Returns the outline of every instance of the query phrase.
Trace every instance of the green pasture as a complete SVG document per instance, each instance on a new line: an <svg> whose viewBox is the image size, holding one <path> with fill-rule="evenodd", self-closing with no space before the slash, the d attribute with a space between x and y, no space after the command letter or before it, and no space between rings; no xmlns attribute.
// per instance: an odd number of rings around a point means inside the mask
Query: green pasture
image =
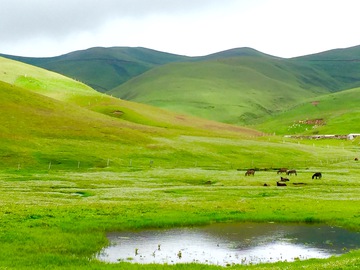
<svg viewBox="0 0 360 270"><path fill-rule="evenodd" d="M123 262L116 264L109 264L96 260L96 253L109 244L105 236L106 232L148 228L165 228L183 226L199 226L216 222L237 222L241 221L270 222L323 223L347 228L351 230L360 230L359 192L358 176L360 164L351 159L324 166L298 168L298 176L291 176L287 187L277 187L275 183L280 177L275 170L256 171L255 176L244 176L245 171L233 169L219 164L215 167L207 168L198 164L184 168L178 167L168 168L157 166L156 160L153 166L127 166L120 169L112 166L100 169L89 168L85 170L57 170L53 168L41 170L1 170L0 175L1 216L0 225L0 269L208 269L222 269L221 267L200 265L135 265ZM237 269L353 269L360 266L360 255L357 250L341 256L322 260L315 260L248 266L235 265L227 268ZM314 171L320 171L324 174L322 180L312 180L311 176Z"/></svg>

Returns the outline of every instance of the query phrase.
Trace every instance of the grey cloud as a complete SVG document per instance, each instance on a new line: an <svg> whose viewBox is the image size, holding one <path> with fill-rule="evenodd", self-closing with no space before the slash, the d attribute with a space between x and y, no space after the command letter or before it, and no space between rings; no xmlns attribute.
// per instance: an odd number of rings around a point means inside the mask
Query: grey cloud
<svg viewBox="0 0 360 270"><path fill-rule="evenodd" d="M150 15L163 14L174 14L192 12L196 12L217 4L225 5L238 0L225 0L221 1L215 0L127 0L80 0L76 1L72 0L2 0L0 12L0 39L9 41L24 40L29 38L44 37L54 38L55 37L64 36L82 31L91 31L102 25L113 18L133 18L135 19Z"/></svg>

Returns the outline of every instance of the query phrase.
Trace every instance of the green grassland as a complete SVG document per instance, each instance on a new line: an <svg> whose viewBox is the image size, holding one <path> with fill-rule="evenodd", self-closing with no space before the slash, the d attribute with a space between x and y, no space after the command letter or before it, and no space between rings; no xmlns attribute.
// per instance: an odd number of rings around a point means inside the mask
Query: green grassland
<svg viewBox="0 0 360 270"><path fill-rule="evenodd" d="M192 264L188 265L135 265L123 262L115 264L109 264L97 261L95 255L105 246L109 244L105 236L105 232L147 228L165 228L177 226L199 226L216 222L237 222L241 221L268 222L324 223L335 226L340 226L357 231L360 225L358 174L359 170L358 165L352 160L342 162L341 166L312 167L308 169L300 169L297 176L292 177L287 187L276 187L275 182L279 177L275 171L259 171L252 177L245 177L243 171L225 169L221 167L209 169L199 167L177 168L169 168L155 167L146 169L137 167L126 170L115 171L108 169L93 171L61 171L51 170L47 172L1 172L1 223L0 236L1 240L0 267L7 269L208 269L223 269L219 267ZM360 255L357 250L347 254L329 259L302 261L291 263L264 264L253 266L233 266L229 269L353 269L360 266ZM311 175L314 169L323 171L323 180L311 180ZM295 186L291 182L303 182L303 186ZM263 183L269 183L270 187L264 187Z"/></svg>
<svg viewBox="0 0 360 270"><path fill-rule="evenodd" d="M0 217L0 269L222 269L222 267L192 264L168 265L135 265L128 263L109 264L97 261L95 254L108 244L106 232L134 229L182 226L197 226L211 223L240 221L322 223L360 231L359 193L358 178L360 164L353 159L359 155L359 139L351 141L323 140L297 140L264 134L253 129L224 124L118 99L97 92L83 84L56 74L6 59L0 57L0 139ZM359 250L342 256L323 260L313 260L249 266L234 265L226 268L233 269L352 269L360 266ZM293 176L287 187L275 187L279 177L275 170L280 167L296 168L299 176ZM257 168L254 178L244 176L246 168ZM323 174L322 180L311 180L311 174L320 170ZM317 106L331 101L325 98ZM303 182L299 187L293 182Z"/></svg>

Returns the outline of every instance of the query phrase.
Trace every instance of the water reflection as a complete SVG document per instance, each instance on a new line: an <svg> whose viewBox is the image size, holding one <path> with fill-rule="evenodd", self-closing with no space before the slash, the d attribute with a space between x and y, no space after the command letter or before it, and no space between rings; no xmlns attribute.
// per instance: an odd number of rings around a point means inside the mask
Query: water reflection
<svg viewBox="0 0 360 270"><path fill-rule="evenodd" d="M182 228L163 230L147 230L131 232L112 233L108 235L111 245L100 252L97 258L103 261L110 262L124 261L138 263L159 263L168 264L197 262L198 263L219 265L244 264L265 262L288 261L300 260L312 258L324 258L344 253L351 249L360 248L360 233L350 232L341 228L318 225L280 224L264 224L242 223L240 224L216 224L204 227Z"/></svg>

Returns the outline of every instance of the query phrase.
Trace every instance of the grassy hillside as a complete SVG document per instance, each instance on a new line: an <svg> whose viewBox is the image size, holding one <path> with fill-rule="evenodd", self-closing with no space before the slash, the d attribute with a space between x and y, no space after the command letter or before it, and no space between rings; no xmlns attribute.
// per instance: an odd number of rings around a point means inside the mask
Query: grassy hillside
<svg viewBox="0 0 360 270"><path fill-rule="evenodd" d="M187 59L187 57L161 52L144 48L117 47L107 48L102 48L98 47L54 57L44 58L22 57L17 56L3 55L7 58L16 60L50 70L80 81L101 92L105 92L146 71L156 66L171 62Z"/></svg>
<svg viewBox="0 0 360 270"><path fill-rule="evenodd" d="M109 158L118 165L125 161L129 161L131 157L138 156L137 161L147 163L151 159L165 160L174 159L178 156L181 162L184 158L206 155L203 151L212 153L212 146L196 149L186 139L178 142L179 136L199 136L216 137L220 135L224 138L245 138L251 136L259 136L259 132L249 129L208 121L179 114L167 112L161 109L125 101L102 94L84 85L57 74L0 57L1 64L0 79L1 83L0 92L2 112L1 116L2 126L2 150L4 161L1 166L34 166L43 165L52 162L61 166L74 166L79 162L86 163L90 166L104 166ZM208 160L222 160L222 155L212 155Z"/></svg>
<svg viewBox="0 0 360 270"><path fill-rule="evenodd" d="M141 104L121 100L97 92L78 82L73 81L60 75L7 59L1 58L1 76L2 84L1 89L3 132L3 151L6 161L3 166L11 164L14 168L19 163L25 163L29 166L42 166L51 162L65 168L77 166L78 162L91 164L89 166L104 166L110 158L117 167L129 163L132 159L143 165L152 160L167 166L184 166L197 163L209 166L216 164L223 164L227 166L272 166L283 162L281 155L273 155L281 150L287 152L292 146L278 145L283 142L275 137L270 141L258 136L262 134L254 130L215 122L180 114ZM298 154L286 162L295 163L314 158L307 148L312 146L305 146L297 150ZM262 145L261 152L266 153L267 159L262 155L254 155L253 150ZM318 152L326 156L328 148ZM11 139L18 137L20 144ZM340 150L339 155L345 155ZM236 165L239 159L241 164Z"/></svg>
<svg viewBox="0 0 360 270"><path fill-rule="evenodd" d="M264 54L250 48L237 48L201 57L186 57L159 52L143 48L134 48L117 47L113 48L93 48L53 58L31 58L11 57L36 65L51 69L78 79L102 92L114 87L108 94L125 99L155 106L179 113L183 113L221 122L240 125L251 125L258 124L293 107L317 96L359 86L360 59L360 47L341 49L290 59L284 59ZM123 111L114 106L112 110L100 108L98 97L93 100L79 101L83 106L92 107L106 112L110 115L129 117L131 113L123 114ZM21 81L29 87L36 87L41 82L31 81L24 76L17 78L19 86ZM133 120L142 118L131 116ZM102 102L109 105L109 101ZM123 101L123 107L127 103Z"/></svg>
<svg viewBox="0 0 360 270"><path fill-rule="evenodd" d="M246 56L233 58L222 58L214 60L186 63L175 63L153 69L121 85L108 93L124 99L149 104L178 112L187 113L209 119L234 124L251 124L265 116L274 114L297 104L307 97L314 97L327 91L328 86L334 79L313 69L284 60L261 56L254 57Z"/></svg>
<svg viewBox="0 0 360 270"><path fill-rule="evenodd" d="M266 132L282 134L341 134L360 133L360 106L360 87L348 90L329 94L306 100L306 101L285 112L270 118L262 124L255 126L258 128Z"/></svg>
<svg viewBox="0 0 360 270"><path fill-rule="evenodd" d="M310 66L316 69L324 72L329 75L338 82L331 87L332 91L336 91L343 90L358 87L360 86L360 46L357 46L348 48L331 50L316 54L300 57L291 59L296 62L301 64Z"/></svg>
<svg viewBox="0 0 360 270"><path fill-rule="evenodd" d="M206 127L212 126L216 130L236 130L241 133L254 135L259 132L245 128L229 126L219 123L208 121L198 118L183 115L162 110L162 109L141 104L118 99L98 92L80 82L75 81L59 74L19 62L0 57L1 70L0 71L0 81L6 82L63 102L70 103L92 111L98 112L117 119L124 120L128 122L142 124L148 126L154 126L166 128L170 127L180 129L187 129L200 130Z"/></svg>

